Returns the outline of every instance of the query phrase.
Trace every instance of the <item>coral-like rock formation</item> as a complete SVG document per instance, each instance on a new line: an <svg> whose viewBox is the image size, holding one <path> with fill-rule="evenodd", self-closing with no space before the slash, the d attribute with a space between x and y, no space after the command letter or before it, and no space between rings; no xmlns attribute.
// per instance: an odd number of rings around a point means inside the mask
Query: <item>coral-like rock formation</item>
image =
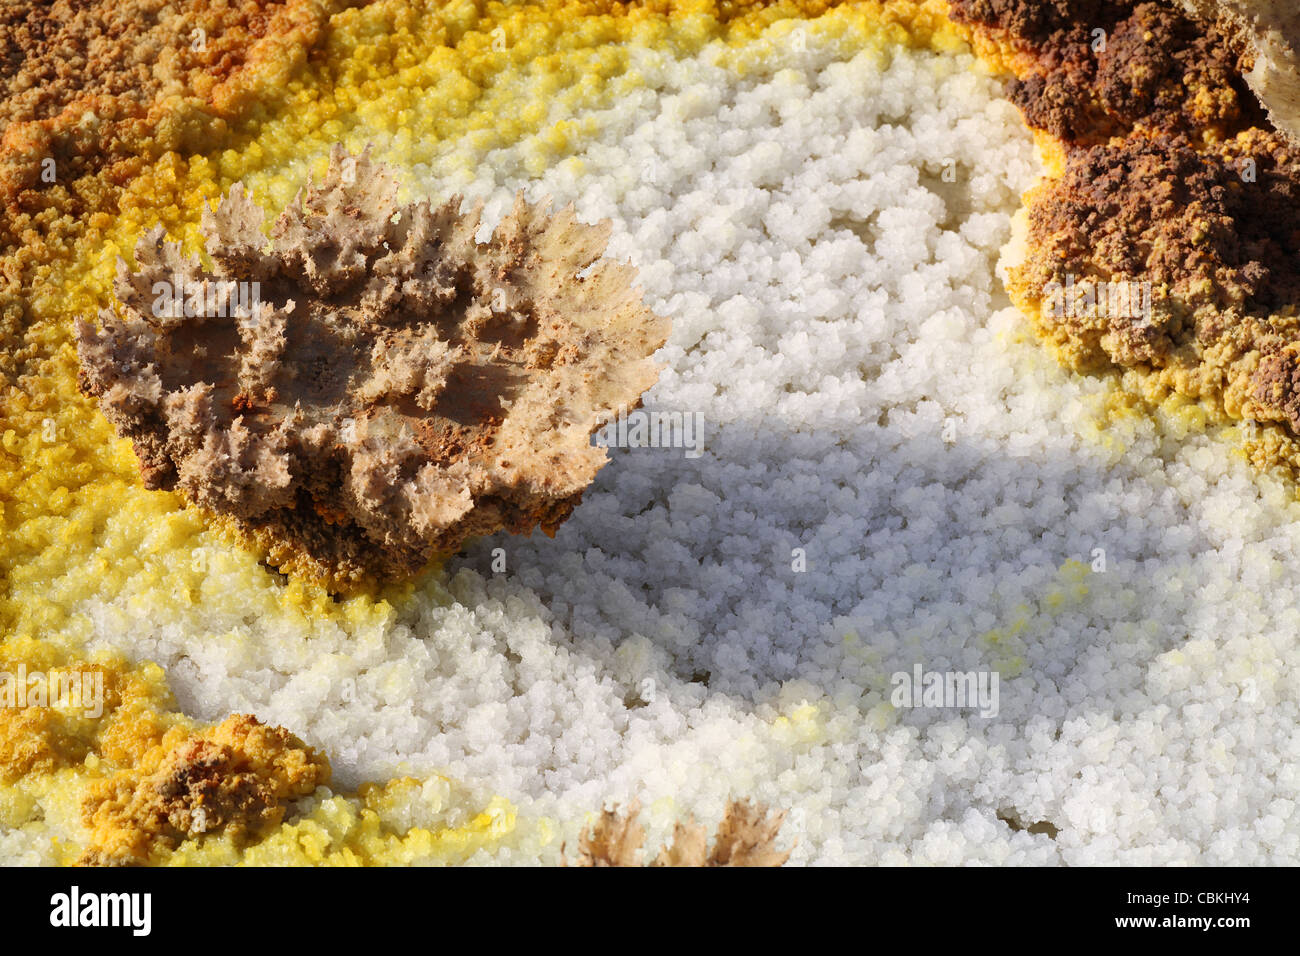
<svg viewBox="0 0 1300 956"><path fill-rule="evenodd" d="M568 516L608 455L589 440L602 421L621 407L635 407L659 372L649 358L666 340L668 322L642 305L631 267L602 259L610 227L581 224L570 206L554 214L521 198L485 244L476 241L481 209L460 213L460 200L397 206L395 180L388 168L335 146L324 181L303 191L264 236L262 210L237 186L202 221L211 272L154 229L136 247L137 273L120 261L116 289L122 311L103 310L100 328L79 322L80 387L135 446L148 488L175 488L264 548L271 565L325 579L340 590L369 578L407 577L469 537L499 531L553 530Z"/></svg>
<svg viewBox="0 0 1300 956"><path fill-rule="evenodd" d="M705 828L692 822L674 824L673 844L664 846L648 865L656 867L780 867L788 860L791 850L780 852L774 846L785 816L784 812L771 814L761 805L744 800L732 800L727 806L710 849ZM606 809L592 828L581 836L580 853L574 865L585 867L641 867L645 830L638 821L639 803L634 801L625 813Z"/></svg>

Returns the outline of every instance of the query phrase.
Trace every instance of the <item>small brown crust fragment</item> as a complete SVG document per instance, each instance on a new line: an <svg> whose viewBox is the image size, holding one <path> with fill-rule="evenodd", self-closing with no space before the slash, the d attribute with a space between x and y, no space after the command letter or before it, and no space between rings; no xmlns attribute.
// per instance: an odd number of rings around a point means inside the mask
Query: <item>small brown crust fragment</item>
<svg viewBox="0 0 1300 956"><path fill-rule="evenodd" d="M155 861L158 853L175 848L183 840L224 833L239 846L263 836L282 822L289 802L305 796L331 779L328 761L283 728L264 725L252 716L235 714L201 734L188 734L177 727L145 754L141 762L91 786L83 802L83 818L91 833L90 844L79 861L82 865L139 865Z"/></svg>
<svg viewBox="0 0 1300 956"><path fill-rule="evenodd" d="M664 846L648 866L657 867L780 867L787 861L793 849L782 852L775 849L775 842L786 815L784 811L772 814L762 805L745 800L733 800L728 803L710 848L705 828L692 822L675 824L673 842ZM580 867L641 867L645 831L638 820L640 804L634 800L623 814L615 810L602 811L601 818L580 838L580 853L574 864Z"/></svg>
<svg viewBox="0 0 1300 956"><path fill-rule="evenodd" d="M80 387L135 446L146 487L175 489L264 549L271 565L317 578L342 591L369 580L410 577L437 555L456 551L468 537L497 532L555 531L608 457L589 437L621 407L635 407L659 373L650 356L665 342L669 323L642 305L631 267L601 258L611 227L580 224L571 206L554 213L521 197L487 243L476 242L480 209L461 214L459 196L436 208L424 202L398 207L395 178L386 167L334 147L324 182L305 189L264 236L262 212L237 185L203 221L211 272L154 229L136 246L138 273L119 263L116 291L122 309L101 311L101 327L79 321Z"/></svg>

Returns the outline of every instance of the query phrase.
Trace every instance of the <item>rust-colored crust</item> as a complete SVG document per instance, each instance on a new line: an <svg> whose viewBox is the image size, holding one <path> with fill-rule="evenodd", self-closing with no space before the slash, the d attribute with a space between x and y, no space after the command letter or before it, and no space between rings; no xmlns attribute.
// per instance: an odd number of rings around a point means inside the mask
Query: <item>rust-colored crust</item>
<svg viewBox="0 0 1300 956"><path fill-rule="evenodd" d="M4 409L4 388L15 386L24 375L40 374L49 361L48 344L31 340L32 295L47 279L52 261L72 258L79 238L108 231L124 188L170 152L205 151L233 141L255 113L270 111L325 35L330 15L356 0L9 0L0 8L0 345L0 414Z"/></svg>
<svg viewBox="0 0 1300 956"><path fill-rule="evenodd" d="M976 43L1012 72L1011 92L1030 125L1046 137L1056 169L1026 197L1028 216L1019 258L1007 268L1011 296L1067 365L1082 371L1129 370L1144 376L1153 394L1173 392L1204 401L1228 418L1279 424L1293 458L1300 429L1300 325L1300 153L1269 122L1241 75L1251 66L1250 52L1233 31L1192 19L1173 3L1033 3L1008 0L953 0L951 16L974 30Z"/></svg>
<svg viewBox="0 0 1300 956"><path fill-rule="evenodd" d="M150 862L159 851L173 849L186 839L223 835L240 845L265 835L282 821L289 802L305 796L330 780L329 761L282 728L264 725L251 716L236 714L204 732L190 733L179 727L168 732L159 744L146 752L139 763L91 785L83 802L83 817L92 837L79 862L83 865L137 865Z"/></svg>
<svg viewBox="0 0 1300 956"><path fill-rule="evenodd" d="M1180 133L1196 137L1221 136L1263 118L1241 75L1244 50L1215 26L1196 23L1164 4L1129 0L1048 0L951 0L951 16L956 22L975 28L1005 50L1016 75L1009 83L1009 97L1021 108L1031 126L1073 145L1095 144L1134 131Z"/></svg>
<svg viewBox="0 0 1300 956"><path fill-rule="evenodd" d="M229 121L247 109L260 86L252 78L294 51L314 44L325 26L330 10L344 5L302 0L177 0L131 0L124 2L13 0L0 11L0 129L0 196L8 242L19 238L25 225L54 199L73 199L56 205L75 216L88 210L73 183L103 171L111 182L124 183L167 150L192 151L206 146L229 131ZM53 182L41 176L46 159L54 160Z"/></svg>

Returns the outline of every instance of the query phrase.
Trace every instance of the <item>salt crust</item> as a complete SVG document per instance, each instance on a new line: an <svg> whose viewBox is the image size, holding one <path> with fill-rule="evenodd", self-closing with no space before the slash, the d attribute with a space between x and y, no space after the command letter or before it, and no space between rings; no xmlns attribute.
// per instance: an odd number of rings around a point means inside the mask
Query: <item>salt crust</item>
<svg viewBox="0 0 1300 956"><path fill-rule="evenodd" d="M690 61L638 53L645 91L587 119L596 131L572 163L556 162L533 189L576 202L582 220L614 219L610 252L637 265L649 305L673 320L665 373L646 403L705 412L710 431L702 459L654 450L621 453L552 543L490 538L434 577L381 628L302 623L208 604L164 623L129 602L85 606L103 643L164 664L184 707L209 720L248 709L328 751L339 784L435 769L519 803L521 832L542 815L564 823L545 849L502 848L482 862L558 861L561 838L574 845L592 807L640 797L650 847L667 842L673 822L689 814L712 830L732 794L790 811L782 830L797 863L1293 863L1300 860L1294 798L1300 767L1296 509L1210 437L1142 417L1099 419L1108 384L1069 376L1021 336L992 276L1012 212L1035 173L1030 140L1014 110L967 57L899 52L841 62L836 47L813 36L803 54L777 44L760 69L736 79L714 46ZM945 710L889 712L889 675L919 661L929 669L999 667L1004 676L998 719ZM497 150L470 192L486 200L485 222L502 215L527 177L519 150ZM461 188L417 168L434 200ZM506 548L508 573L490 573L492 548ZM806 549L807 573L791 571L793 547ZM1055 839L1026 829L1039 820L1060 828ZM1105 573L1088 570L1104 548Z"/></svg>

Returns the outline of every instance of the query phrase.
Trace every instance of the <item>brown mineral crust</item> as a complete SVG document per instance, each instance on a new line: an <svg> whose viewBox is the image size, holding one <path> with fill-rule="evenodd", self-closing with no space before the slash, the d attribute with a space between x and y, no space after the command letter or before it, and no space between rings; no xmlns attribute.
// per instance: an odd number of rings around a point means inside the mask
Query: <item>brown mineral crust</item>
<svg viewBox="0 0 1300 956"><path fill-rule="evenodd" d="M264 91L254 80L258 71L284 73L289 62L319 39L332 9L348 4L291 0L57 0L9 0L0 12L0 204L6 209L5 242L18 241L23 223L50 204L76 203L86 190L71 186L84 176L104 171L121 183L166 150L191 150L210 143L228 130L227 123ZM55 160L55 183L46 183L40 176L44 159Z"/></svg>
<svg viewBox="0 0 1300 956"><path fill-rule="evenodd" d="M262 211L237 187L204 217L202 229L214 269L208 272L155 229L136 246L137 273L120 263L116 289L122 312L101 312L102 330L79 322L80 385L136 449L147 487L176 489L266 551L269 564L322 578L340 590L373 578L406 577L476 534L553 530L568 516L607 455L589 441L604 416L637 404L658 373L649 358L667 337L667 322L642 306L631 268L601 258L611 226L580 224L571 207L556 212L518 200L487 243L476 242L480 209L461 214L459 196L440 206L395 204L396 182L387 168L334 147L324 183L307 188L264 235ZM180 277L187 297L179 305L154 293Z"/></svg>
<svg viewBox="0 0 1300 956"><path fill-rule="evenodd" d="M787 861L792 850L778 851L774 845L786 815L784 811L772 814L763 805L744 800L733 800L728 803L710 848L706 829L692 822L674 824L673 843L664 846L649 864L642 864L645 831L639 820L640 803L634 800L626 811L604 810L595 825L581 835L577 867L587 867L780 867Z"/></svg>
<svg viewBox="0 0 1300 956"><path fill-rule="evenodd" d="M1269 317L1300 300L1300 273L1296 268L1300 245L1296 214L1300 209L1300 156L1280 135L1255 129L1212 148L1196 148L1184 137L1131 137L1114 144L1070 151L1062 176L1039 194L1029 211L1030 254L1015 278L1027 291L1039 290L1070 275L1118 281L1148 280L1157 291L1149 348L1129 359L1121 349L1104 345L1102 338L1122 331L1113 325L1092 327L1064 318L1067 333L1081 347L1080 364L1096 364L1102 353L1122 364L1160 361L1186 343L1210 344L1224 331L1217 315Z"/></svg>
<svg viewBox="0 0 1300 956"><path fill-rule="evenodd" d="M1233 36L1254 62L1244 78L1267 111L1277 129L1289 136L1293 144L1300 145L1300 7L1292 0L1182 0L1183 7L1196 18L1217 24L1224 33Z"/></svg>
<svg viewBox="0 0 1300 956"><path fill-rule="evenodd" d="M1293 343L1300 342L1300 216L1300 155L1283 134L1273 129L1242 76L1258 51L1247 30L1227 16L1191 17L1172 3L1034 3L1009 0L954 0L951 13L1000 66L1013 72L1012 95L1031 126L1048 135L1060 168L1028 194L1023 260L1008 264L1009 291L1065 363L1079 370L1136 369L1160 388L1212 402L1230 417L1282 423L1300 434L1300 386ZM1111 288L1149 283L1150 312L1118 311L1061 293L1061 288ZM1267 7L1265 0L1232 0L1219 6ZM1093 50L1092 30L1104 30L1105 48Z"/></svg>
<svg viewBox="0 0 1300 956"><path fill-rule="evenodd" d="M260 838L282 822L288 804L330 781L329 762L285 729L264 725L251 716L236 714L202 733L188 733L179 727L171 731L136 764L90 786L83 803L83 816L92 838L81 859L82 865L133 865L151 862L160 850L174 849L182 840L224 833L238 845Z"/></svg>
<svg viewBox="0 0 1300 956"><path fill-rule="evenodd" d="M1296 316L1300 286L1300 154L1277 132L1251 129L1213 147L1198 147L1185 137L1131 137L1108 145L1070 151L1062 176L1038 191L1029 209L1028 257L1011 271L1012 293L1034 313L1040 329L1074 368L1094 370L1115 366L1145 368L1185 395L1218 399L1230 416L1284 422L1300 433L1292 343L1300 336ZM1044 289L1071 276L1099 283L1150 282L1153 305L1149 316L1105 314L1094 310L1071 315L1042 307Z"/></svg>
<svg viewBox="0 0 1300 956"><path fill-rule="evenodd" d="M1200 24L1164 3L1091 0L1083 2L1020 0L951 0L951 17L1007 48L1016 76L1010 81L1009 96L1024 113L1029 124L1069 144L1095 144L1137 130L1211 138L1231 134L1258 120L1262 116L1242 77L1243 49L1215 26Z"/></svg>
<svg viewBox="0 0 1300 956"><path fill-rule="evenodd" d="M1300 364L1294 344L1275 341L1267 342L1263 349L1258 366L1252 378L1250 397L1267 409L1276 410L1287 423L1293 432L1300 433Z"/></svg>
<svg viewBox="0 0 1300 956"><path fill-rule="evenodd" d="M574 865L580 867L596 868L617 867L636 867L641 865L642 851L646 834L639 820L640 803L634 800L624 813L620 813L615 809L602 810L600 817L590 829L582 833L579 842L579 855Z"/></svg>

